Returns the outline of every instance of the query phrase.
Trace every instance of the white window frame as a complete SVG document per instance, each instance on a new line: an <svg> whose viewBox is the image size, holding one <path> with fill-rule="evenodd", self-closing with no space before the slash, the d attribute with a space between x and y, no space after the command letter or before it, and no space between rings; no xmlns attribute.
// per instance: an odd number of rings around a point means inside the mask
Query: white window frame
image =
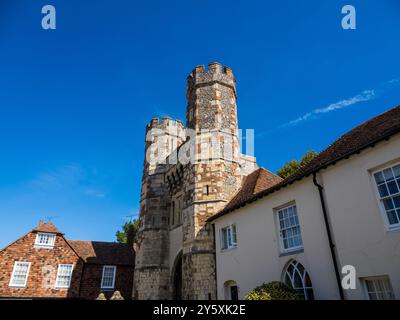
<svg viewBox="0 0 400 320"><path fill-rule="evenodd" d="M220 229L220 239L221 251L224 251L233 249L237 247L237 229L236 224L231 224L227 226ZM223 235L225 230L226 230L226 237L225 239ZM224 240L226 240L226 244L225 242Z"/></svg>
<svg viewBox="0 0 400 320"><path fill-rule="evenodd" d="M117 267L113 265L104 265L103 267L101 283L101 289L113 289L115 288L116 272ZM112 286L105 286L104 284L104 280L105 272L106 268L112 268L113 270L113 277Z"/></svg>
<svg viewBox="0 0 400 320"><path fill-rule="evenodd" d="M12 273L9 284L9 287L22 288L26 287L27 281L29 274L31 264L30 262L22 261L15 261L14 264ZM13 283L16 270L16 268L18 264L21 264L28 265L27 271L26 272L24 284L15 284Z"/></svg>
<svg viewBox="0 0 400 320"><path fill-rule="evenodd" d="M275 215L276 223L278 234L280 246L280 252L283 254L301 250L304 248L304 242L303 244L302 234L299 216L296 203L293 202L275 209ZM292 225L290 228L294 228L296 226L300 227L299 228L299 234L301 242L301 245L285 248L283 236L283 231L287 230L288 228L284 229L281 228L280 224L280 220L279 213L284 210L290 208L294 206L298 224L296 225Z"/></svg>
<svg viewBox="0 0 400 320"><path fill-rule="evenodd" d="M35 241L35 247L44 248L53 248L56 238L56 234L50 233L40 232L38 233L37 233ZM50 243L42 243L40 242L41 236L45 236L50 238L51 239Z"/></svg>
<svg viewBox="0 0 400 320"><path fill-rule="evenodd" d="M400 220L399 218L399 223L391 225L389 221L388 215L384 206L383 201L384 199L396 197L398 195L400 195L400 191L398 194L390 195L385 197L381 197L379 191L377 182L375 178L375 174L379 172L382 172L387 169L400 165L400 162L398 162L378 169L371 172L371 176L372 182L373 183L379 208L383 217L385 226L388 231L396 230L400 230ZM398 186L400 190L400 186L398 185Z"/></svg>
<svg viewBox="0 0 400 320"><path fill-rule="evenodd" d="M373 277L369 277L361 278L366 296L368 300L372 300L370 296L370 292L371 293L377 294L379 291L368 291L367 281L373 281L371 282L378 281L383 281L381 280L387 281L389 288L385 288L384 294L388 296L388 294L392 296L392 299L384 299L387 300L394 300L396 299L390 279L388 276L371 276ZM375 283L373 284L375 289L376 290Z"/></svg>
<svg viewBox="0 0 400 320"><path fill-rule="evenodd" d="M58 289L66 289L70 288L74 267L74 265L72 264L59 264L58 267L56 279L55 284L55 288ZM71 269L69 281L68 285L60 285L58 284L59 280L60 272L62 267L64 267L65 266L71 266Z"/></svg>

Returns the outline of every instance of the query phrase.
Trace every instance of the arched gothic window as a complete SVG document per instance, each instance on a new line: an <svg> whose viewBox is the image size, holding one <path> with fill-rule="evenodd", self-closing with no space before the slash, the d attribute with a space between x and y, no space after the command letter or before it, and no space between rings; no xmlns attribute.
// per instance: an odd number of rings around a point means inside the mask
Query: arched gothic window
<svg viewBox="0 0 400 320"><path fill-rule="evenodd" d="M314 298L313 290L311 280L307 272L302 264L297 261L292 260L287 266L284 272L284 282L298 292L299 296L300 296L305 300L313 300Z"/></svg>

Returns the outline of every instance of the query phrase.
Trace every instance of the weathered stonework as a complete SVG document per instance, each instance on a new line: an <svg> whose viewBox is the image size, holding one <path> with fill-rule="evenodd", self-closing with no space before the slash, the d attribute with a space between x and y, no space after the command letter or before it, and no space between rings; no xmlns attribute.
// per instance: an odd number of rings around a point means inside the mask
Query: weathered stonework
<svg viewBox="0 0 400 320"><path fill-rule="evenodd" d="M236 82L231 69L218 63L209 63L208 70L203 66L196 67L188 77L187 92L186 129L181 122L165 118L161 121L154 119L146 126L146 154L143 173L142 183L139 237L135 271L134 297L138 299L170 299L177 296L184 299L216 299L214 235L210 225L206 224L206 220L223 208L241 186L243 176L256 168L255 158L241 156L239 143L236 98ZM170 242L171 232L178 227L182 227L182 234L178 249L175 242ZM181 283L177 283L177 271L181 277ZM180 254L175 257L170 254L178 250ZM185 161L185 155L189 155L190 161ZM182 259L181 264L177 264L177 259ZM181 265L181 270L176 269L176 265ZM176 290L182 291L176 296Z"/></svg>

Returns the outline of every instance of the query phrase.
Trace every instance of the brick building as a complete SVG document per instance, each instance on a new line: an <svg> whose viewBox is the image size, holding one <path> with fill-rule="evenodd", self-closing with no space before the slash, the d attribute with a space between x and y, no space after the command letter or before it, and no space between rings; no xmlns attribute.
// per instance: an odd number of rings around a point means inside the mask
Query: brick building
<svg viewBox="0 0 400 320"><path fill-rule="evenodd" d="M55 298L96 299L100 293L104 293L108 299L117 289L125 299L130 299L132 295L134 260L135 255L133 245L105 242L67 240L61 232L50 222L44 223L40 222L38 226L0 251L0 298Z"/></svg>

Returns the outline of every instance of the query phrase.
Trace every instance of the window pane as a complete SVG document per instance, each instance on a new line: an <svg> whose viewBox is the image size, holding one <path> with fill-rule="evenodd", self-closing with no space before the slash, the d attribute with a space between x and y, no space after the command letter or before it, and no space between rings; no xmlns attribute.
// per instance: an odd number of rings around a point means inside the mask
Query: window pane
<svg viewBox="0 0 400 320"><path fill-rule="evenodd" d="M222 229L221 231L222 243L222 249L226 249L227 248L227 244L226 229Z"/></svg>
<svg viewBox="0 0 400 320"><path fill-rule="evenodd" d="M313 289L311 288L306 290L307 292L307 299L310 300L314 300Z"/></svg>
<svg viewBox="0 0 400 320"><path fill-rule="evenodd" d="M388 182L388 187L390 195L391 194L395 194L399 192L399 190L396 182L394 181L390 181L392 182Z"/></svg>
<svg viewBox="0 0 400 320"><path fill-rule="evenodd" d="M379 300L377 298L377 294L372 292L373 293L369 293L369 296L370 300Z"/></svg>
<svg viewBox="0 0 400 320"><path fill-rule="evenodd" d="M381 184L383 185L378 186L379 193L381 197L384 197L389 195L389 194L386 184Z"/></svg>
<svg viewBox="0 0 400 320"><path fill-rule="evenodd" d="M396 196L398 197L393 197L394 206L397 208L400 208L400 196Z"/></svg>
<svg viewBox="0 0 400 320"><path fill-rule="evenodd" d="M374 174L375 180L377 184L379 184L383 182L384 180L382 172L378 172Z"/></svg>
<svg viewBox="0 0 400 320"><path fill-rule="evenodd" d="M394 207L393 203L392 198L387 199L383 200L384 206L386 210L390 210L394 209Z"/></svg>
<svg viewBox="0 0 400 320"><path fill-rule="evenodd" d="M232 239L234 244L238 243L237 242L236 227L234 224L232 227Z"/></svg>
<svg viewBox="0 0 400 320"><path fill-rule="evenodd" d="M383 172L386 182L387 181L393 180L394 178L391 168L387 168L389 169L385 169Z"/></svg>
<svg viewBox="0 0 400 320"><path fill-rule="evenodd" d="M377 278L373 278L365 279L366 288L368 293L369 298L372 300L389 300L394 298L394 296L392 288L388 277L381 277Z"/></svg>
<svg viewBox="0 0 400 320"><path fill-rule="evenodd" d="M48 246L52 246L54 245L55 237L57 235L53 234L43 233L38 233L36 237L35 244L37 245Z"/></svg>
<svg viewBox="0 0 400 320"><path fill-rule="evenodd" d="M14 267L11 282L10 280L10 285L13 286L25 286L26 280L28 275L29 263L27 262L15 262Z"/></svg>
<svg viewBox="0 0 400 320"><path fill-rule="evenodd" d="M56 287L66 288L69 287L71 279L72 273L72 265L59 265L57 276L56 285Z"/></svg>
<svg viewBox="0 0 400 320"><path fill-rule="evenodd" d="M115 267L111 266L106 266L103 268L103 272L102 287L105 288L112 288L114 287L114 283Z"/></svg>
<svg viewBox="0 0 400 320"><path fill-rule="evenodd" d="M232 229L230 228L227 229L228 241L228 246L232 246Z"/></svg>
<svg viewBox="0 0 400 320"><path fill-rule="evenodd" d="M238 290L237 286L232 286L230 287L231 295L231 300L236 300L234 301L238 300Z"/></svg>
<svg viewBox="0 0 400 320"><path fill-rule="evenodd" d="M398 224L399 222L398 218L396 214L396 211L394 210L390 210L392 211L388 211L387 214L390 226L391 225ZM400 213L400 210L398 210L399 212L397 213Z"/></svg>
<svg viewBox="0 0 400 320"><path fill-rule="evenodd" d="M290 207L282 209L277 213L280 218L284 212L287 212L288 217L283 219L279 221L280 232L283 244L284 249L289 249L294 247L298 247L302 245L301 235L300 232L300 228L298 224L299 220L298 219L296 206L290 206Z"/></svg>
<svg viewBox="0 0 400 320"><path fill-rule="evenodd" d="M296 261L292 261L288 266L285 273L285 278L284 282L289 286L296 290L298 295L302 299L310 299L310 300L314 298L311 280L308 274L302 265L302 264Z"/></svg>
<svg viewBox="0 0 400 320"><path fill-rule="evenodd" d="M393 167L393 172L394 170L395 177L400 177L400 165L396 165L398 166Z"/></svg>

